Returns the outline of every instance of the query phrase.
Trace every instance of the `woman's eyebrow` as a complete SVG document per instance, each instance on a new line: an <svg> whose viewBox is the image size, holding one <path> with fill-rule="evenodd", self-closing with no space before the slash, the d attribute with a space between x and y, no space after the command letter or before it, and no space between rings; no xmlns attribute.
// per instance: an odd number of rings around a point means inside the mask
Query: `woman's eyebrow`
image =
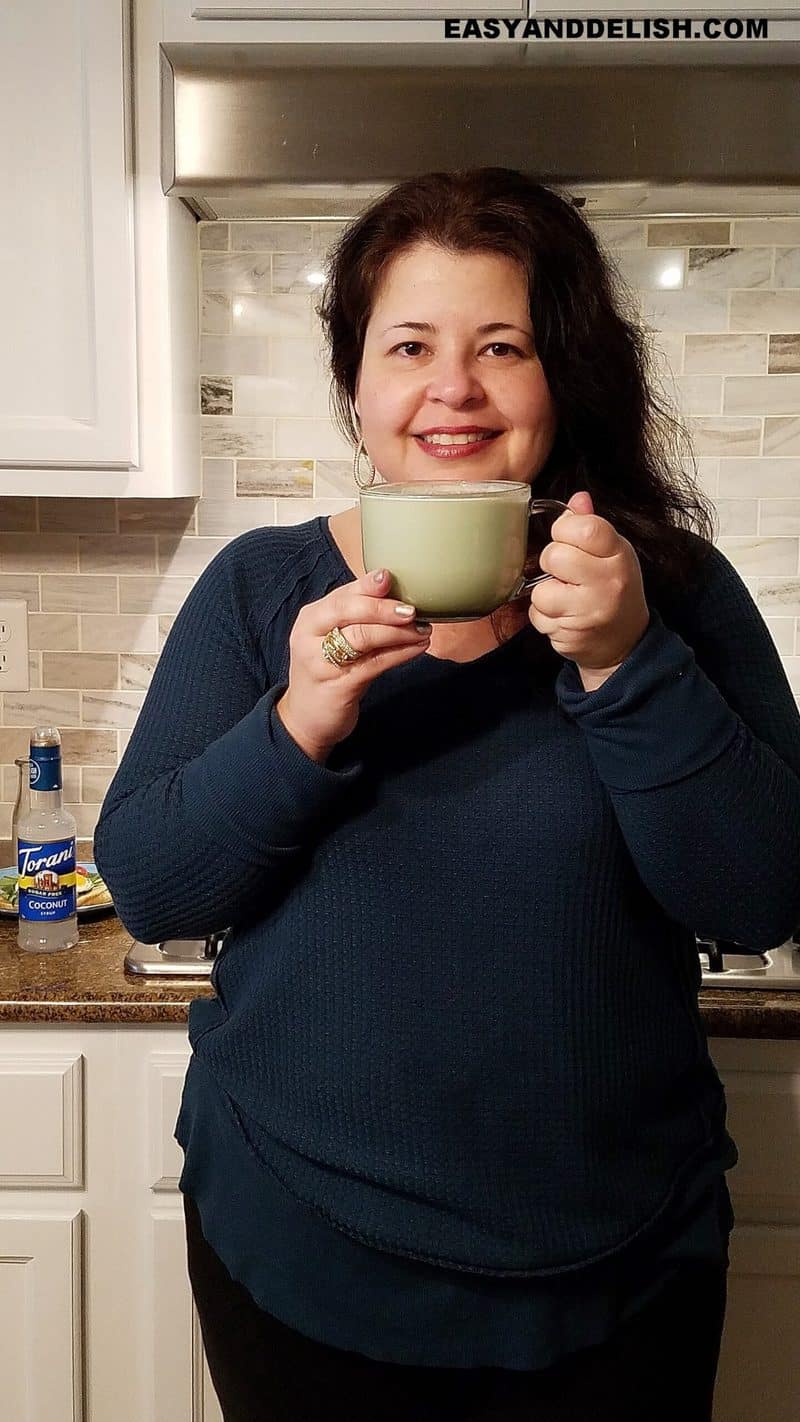
<svg viewBox="0 0 800 1422"><path fill-rule="evenodd" d="M477 334L485 334L505 330L512 330L517 331L532 340L534 334L529 330L510 323L498 322L492 322L477 327ZM410 321L403 321L387 328L380 334L384 335L394 329L411 329L423 332L435 333L437 328L430 323Z"/></svg>

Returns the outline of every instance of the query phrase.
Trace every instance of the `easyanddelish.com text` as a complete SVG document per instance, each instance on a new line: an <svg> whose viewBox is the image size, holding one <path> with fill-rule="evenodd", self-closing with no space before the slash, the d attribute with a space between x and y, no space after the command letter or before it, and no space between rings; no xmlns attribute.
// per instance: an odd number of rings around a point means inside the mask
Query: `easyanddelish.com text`
<svg viewBox="0 0 800 1422"><path fill-rule="evenodd" d="M446 39L507 39L520 41L555 40L727 40L765 40L769 38L769 20L756 17L710 17L698 19L680 17L618 18L518 18L486 18L444 19L444 34Z"/></svg>

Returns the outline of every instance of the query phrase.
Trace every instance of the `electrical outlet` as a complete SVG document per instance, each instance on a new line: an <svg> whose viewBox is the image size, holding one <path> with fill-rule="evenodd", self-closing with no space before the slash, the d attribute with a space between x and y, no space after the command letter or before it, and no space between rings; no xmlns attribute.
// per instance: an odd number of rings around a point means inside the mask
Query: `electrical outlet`
<svg viewBox="0 0 800 1422"><path fill-rule="evenodd" d="M0 599L0 691L30 691L28 633L28 603L23 599Z"/></svg>

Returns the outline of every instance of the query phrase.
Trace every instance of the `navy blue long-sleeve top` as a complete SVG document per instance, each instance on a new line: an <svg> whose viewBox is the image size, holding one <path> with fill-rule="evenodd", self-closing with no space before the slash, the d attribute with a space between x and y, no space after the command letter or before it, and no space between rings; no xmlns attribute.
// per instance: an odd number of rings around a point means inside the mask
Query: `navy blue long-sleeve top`
<svg viewBox="0 0 800 1422"><path fill-rule="evenodd" d="M574 664L559 658L530 626L476 662L454 663L427 655L384 674L367 691L356 728L322 766L302 753L273 710L288 681L289 633L300 606L353 579L321 517L291 528L263 528L234 539L201 575L175 621L97 827L94 854L128 931L147 942L231 928L213 972L216 997L193 1002L188 1023L193 1051L177 1133L188 1154L181 1184L196 1196L208 1239L263 1306L326 1341L405 1362L532 1367L604 1334L681 1251L720 1257L731 1218L718 1181L736 1156L696 1000L700 974L694 931L764 948L785 941L800 920L800 718L774 645L740 577L715 549L696 594L652 610L648 630L622 666L595 692L584 692ZM341 1315L353 1276L403 1287L403 1316ZM309 1240L327 1285L309 1298Z"/></svg>

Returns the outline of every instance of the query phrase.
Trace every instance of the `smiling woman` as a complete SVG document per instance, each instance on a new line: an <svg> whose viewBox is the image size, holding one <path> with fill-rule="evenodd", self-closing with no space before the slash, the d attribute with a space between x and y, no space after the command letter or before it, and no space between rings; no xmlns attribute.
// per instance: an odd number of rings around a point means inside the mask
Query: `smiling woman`
<svg viewBox="0 0 800 1422"><path fill-rule="evenodd" d="M740 577L704 536L704 505L668 454L674 429L648 390L644 337L615 303L613 279L586 223L567 202L519 172L429 173L390 190L351 224L333 253L320 312L329 341L334 407L359 456L365 447L388 486L446 479L455 490L499 479L569 505L554 521L519 635L480 640L451 659L432 653L431 632L389 594L387 571L355 563L359 514L253 530L228 544L198 579L174 623L95 832L95 856L125 924L143 942L230 928L212 978L217 995L190 1008L191 1057L175 1133L182 1147L189 1271L214 1382L227 1422L589 1421L613 1416L709 1422L725 1303L731 1208L724 1175L738 1157L696 999L700 979L695 932L769 947L784 940L800 920L800 720L772 640ZM482 548L464 537L465 558L484 566Z"/></svg>

